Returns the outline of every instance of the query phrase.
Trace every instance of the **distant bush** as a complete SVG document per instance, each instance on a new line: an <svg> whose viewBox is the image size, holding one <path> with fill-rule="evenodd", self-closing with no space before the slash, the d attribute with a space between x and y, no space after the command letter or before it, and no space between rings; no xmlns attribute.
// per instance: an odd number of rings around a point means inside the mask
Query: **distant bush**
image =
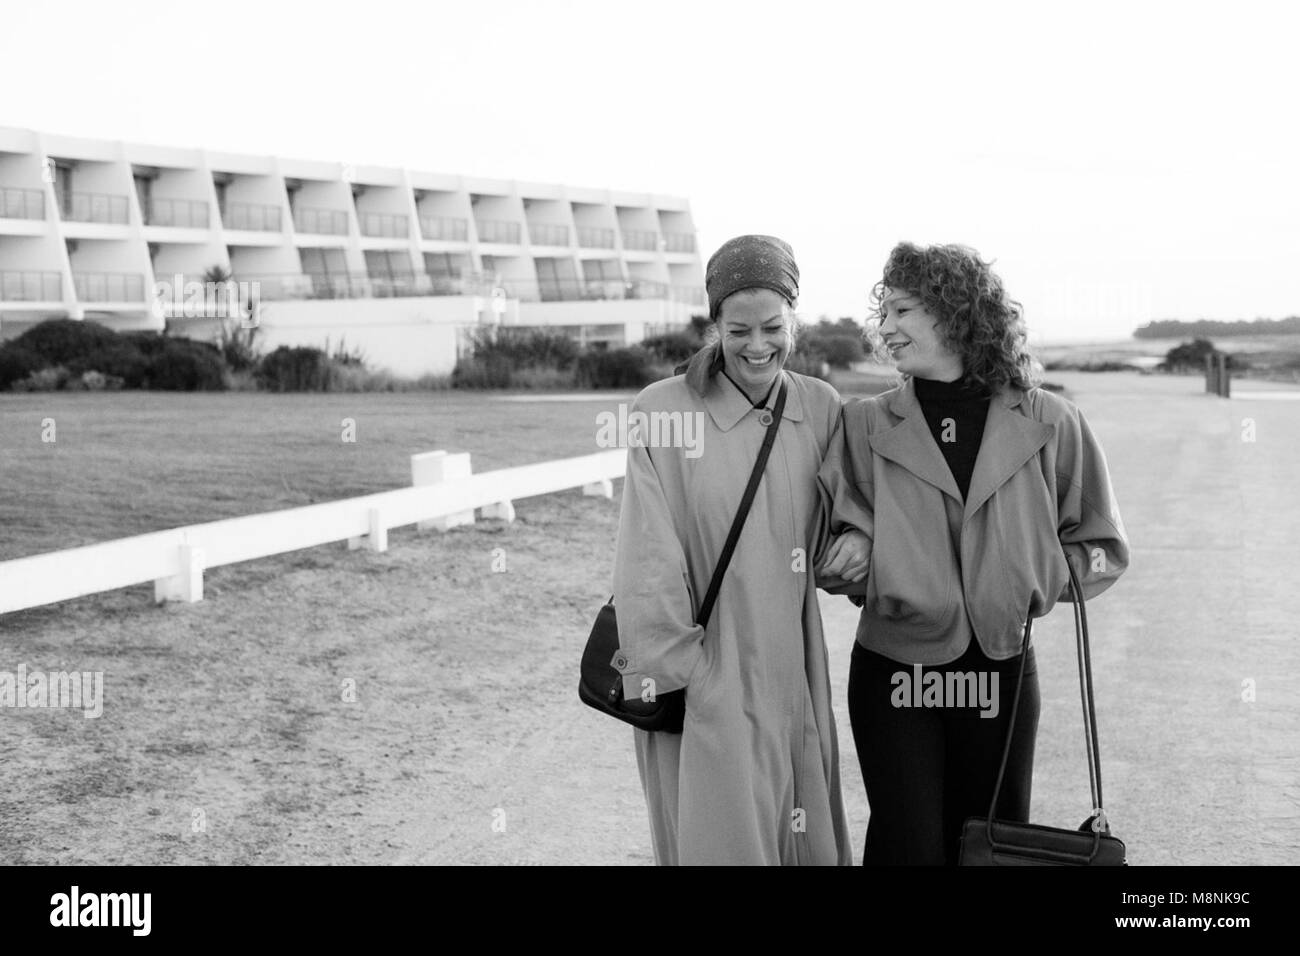
<svg viewBox="0 0 1300 956"><path fill-rule="evenodd" d="M20 392L41 392L58 390L63 388L69 378L69 373L66 367L59 365L45 367L33 372L25 378L13 383L12 390Z"/></svg>
<svg viewBox="0 0 1300 956"><path fill-rule="evenodd" d="M473 356L486 362L503 361L512 369L531 367L551 367L563 370L572 368L580 350L577 341L563 333L532 329L480 329L473 337Z"/></svg>
<svg viewBox="0 0 1300 956"><path fill-rule="evenodd" d="M1188 335L1201 337L1209 335L1222 336L1295 334L1300 332L1300 317L1292 316L1281 319L1229 320L1158 320L1147 323L1135 330L1134 337L1139 339L1162 338L1180 338Z"/></svg>
<svg viewBox="0 0 1300 956"><path fill-rule="evenodd" d="M789 356L784 366L787 371L793 372L829 381L829 375L828 364L820 357L813 355L795 353Z"/></svg>
<svg viewBox="0 0 1300 956"><path fill-rule="evenodd" d="M847 369L852 363L863 361L867 355L864 346L864 329L851 318L846 317L833 322L825 318L812 325L805 326L800 330L796 342L796 354L821 359L833 367Z"/></svg>
<svg viewBox="0 0 1300 956"><path fill-rule="evenodd" d="M69 361L68 368L73 375L80 375L91 370L120 379L127 388L143 388L149 377L151 361L133 340L120 335L118 340L108 343L101 352Z"/></svg>
<svg viewBox="0 0 1300 956"><path fill-rule="evenodd" d="M689 360L703 345L703 339L689 332L677 332L646 338L639 345L647 352L664 363L674 365Z"/></svg>
<svg viewBox="0 0 1300 956"><path fill-rule="evenodd" d="M44 321L27 330L13 340L12 344L28 350L43 359L46 366L66 365L79 360L91 358L119 342L119 334L101 324L91 321L67 319L53 319Z"/></svg>
<svg viewBox="0 0 1300 956"><path fill-rule="evenodd" d="M150 361L147 376L147 388L176 391L218 391L226 388L226 376L228 371L221 358L218 350L210 344L182 338L163 338L164 345Z"/></svg>
<svg viewBox="0 0 1300 956"><path fill-rule="evenodd" d="M263 389L275 392L327 391L330 387L332 366L328 355L320 348L280 346L262 359L256 371L257 380Z"/></svg>
<svg viewBox="0 0 1300 956"><path fill-rule="evenodd" d="M1167 351L1164 361L1157 367L1164 371L1181 371L1204 372L1206 356L1222 354L1209 339L1197 337L1190 342L1185 342ZM1243 362L1234 356L1228 355L1227 367L1231 370L1242 370Z"/></svg>
<svg viewBox="0 0 1300 956"><path fill-rule="evenodd" d="M457 362L452 375L452 384L454 388L467 389L501 389L510 387L514 369L508 359L500 355L493 355L486 358L474 357L464 358Z"/></svg>
<svg viewBox="0 0 1300 956"><path fill-rule="evenodd" d="M46 363L38 354L27 348L11 342L0 347L0 392L8 389L15 383L24 379L41 369Z"/></svg>
<svg viewBox="0 0 1300 956"><path fill-rule="evenodd" d="M648 353L639 348L622 348L587 352L578 357L575 372L575 381L581 386L595 389L640 388L652 381L654 375Z"/></svg>
<svg viewBox="0 0 1300 956"><path fill-rule="evenodd" d="M516 369L511 375L511 387L528 390L540 390L573 388L575 381L575 371L546 367Z"/></svg>

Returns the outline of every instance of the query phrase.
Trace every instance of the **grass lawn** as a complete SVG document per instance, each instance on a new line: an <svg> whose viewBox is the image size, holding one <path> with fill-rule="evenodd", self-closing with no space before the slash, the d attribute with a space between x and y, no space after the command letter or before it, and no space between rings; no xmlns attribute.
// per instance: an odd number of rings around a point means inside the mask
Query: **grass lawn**
<svg viewBox="0 0 1300 956"><path fill-rule="evenodd" d="M576 396L450 392L419 393L301 394L152 392L0 394L0 560L207 521L351 497L410 485L410 454L435 450L471 453L474 472L596 453L597 415L631 399L632 392L603 392ZM880 380L843 372L846 395L882 388ZM355 420L355 443L343 442L343 419ZM43 420L54 420L56 441L42 442Z"/></svg>
<svg viewBox="0 0 1300 956"><path fill-rule="evenodd" d="M410 485L410 454L440 449L471 453L475 472L596 452L596 414L627 398L610 392L592 401L507 402L461 392L276 395L253 393L206 394L145 392L58 393L0 396L0 528L0 560L194 523L350 497ZM55 420L56 442L42 443L42 420ZM343 419L354 419L356 443L343 442Z"/></svg>

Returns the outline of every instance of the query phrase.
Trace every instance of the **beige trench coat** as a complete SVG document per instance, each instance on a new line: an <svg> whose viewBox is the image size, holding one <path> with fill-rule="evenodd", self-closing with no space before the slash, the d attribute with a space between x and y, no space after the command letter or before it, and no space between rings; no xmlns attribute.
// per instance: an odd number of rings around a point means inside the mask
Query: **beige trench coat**
<svg viewBox="0 0 1300 956"><path fill-rule="evenodd" d="M637 396L632 412L689 412L702 427L698 454L679 447L629 447L614 576L626 696L639 698L648 686L660 693L687 687L685 729L681 735L633 731L656 860L658 864L851 864L851 846L843 809L827 657L813 576L818 508L817 473L841 413L837 393L823 382L783 371L788 401L766 469L705 633L694 622L765 434L760 411L723 375L707 378L695 372L654 383Z"/></svg>

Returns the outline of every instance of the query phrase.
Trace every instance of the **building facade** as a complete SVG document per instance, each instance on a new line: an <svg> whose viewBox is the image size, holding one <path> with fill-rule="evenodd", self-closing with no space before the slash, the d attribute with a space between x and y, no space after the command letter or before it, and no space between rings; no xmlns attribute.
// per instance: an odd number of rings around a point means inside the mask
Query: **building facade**
<svg viewBox="0 0 1300 956"><path fill-rule="evenodd" d="M704 309L703 274L689 202L685 198L364 166L83 139L0 126L0 339L7 339L46 318L90 319L117 329L156 329L209 338L233 313L227 308L200 307L181 290L220 283L248 300L240 307L264 345L325 345L326 340L360 348L371 363L401 374L448 373L476 328L545 327L563 331L588 344L619 347L683 325Z"/></svg>

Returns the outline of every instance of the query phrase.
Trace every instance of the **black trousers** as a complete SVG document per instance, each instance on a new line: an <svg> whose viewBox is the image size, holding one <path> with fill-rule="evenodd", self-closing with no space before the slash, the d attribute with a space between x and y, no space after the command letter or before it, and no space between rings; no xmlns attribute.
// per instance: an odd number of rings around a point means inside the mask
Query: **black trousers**
<svg viewBox="0 0 1300 956"><path fill-rule="evenodd" d="M950 686L947 673L983 673L988 696L997 700L997 716L981 717L981 711L991 713L992 706L953 707L955 694L948 694L943 706L915 706L921 700L908 694L916 683L913 665L900 663L854 644L849 681L849 710L854 739L870 807L863 865L956 865L963 820L988 814L1014 701L1020 656L1002 662L988 659L973 639L963 656L950 664L923 667L921 685L934 684L924 676L933 672L945 677L942 686ZM1024 689L996 816L1011 821L1028 822L1033 758L1040 703L1033 646L1029 647ZM906 682L894 675L907 674Z"/></svg>

